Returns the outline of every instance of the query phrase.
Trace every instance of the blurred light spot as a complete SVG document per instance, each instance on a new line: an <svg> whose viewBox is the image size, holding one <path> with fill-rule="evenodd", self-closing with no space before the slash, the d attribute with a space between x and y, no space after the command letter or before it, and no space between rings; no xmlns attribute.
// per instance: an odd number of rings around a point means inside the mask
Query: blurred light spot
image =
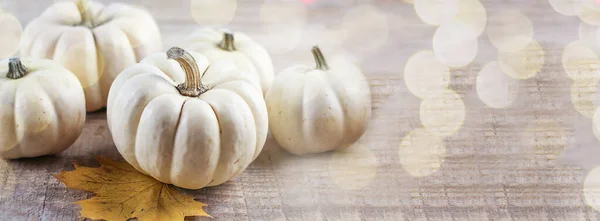
<svg viewBox="0 0 600 221"><path fill-rule="evenodd" d="M446 137L450 136L460 129L465 120L466 110L462 98L452 90L447 89L442 92L429 95L421 102L420 109L420 119L425 128L434 134L441 137Z"/></svg>
<svg viewBox="0 0 600 221"><path fill-rule="evenodd" d="M262 42L264 47L272 54L283 54L295 49L302 40L305 27L307 13L306 6L301 3L296 1L290 2L280 2L268 3L261 5L260 9L259 16L263 29L262 35L257 37L257 41Z"/></svg>
<svg viewBox="0 0 600 221"><path fill-rule="evenodd" d="M600 94L598 93L598 89L597 84L591 84L585 81L576 81L572 83L571 90L571 100L573 105L575 109L583 115L589 118L592 118L596 109L600 103Z"/></svg>
<svg viewBox="0 0 600 221"><path fill-rule="evenodd" d="M600 108L596 108L594 114L592 118L593 127L593 131L597 139L600 140Z"/></svg>
<svg viewBox="0 0 600 221"><path fill-rule="evenodd" d="M433 50L438 58L445 63L452 67L463 67L468 65L475 57L477 53L478 47L477 35L471 28L470 26L458 21L454 21L445 23L438 27L433 37Z"/></svg>
<svg viewBox="0 0 600 221"><path fill-rule="evenodd" d="M340 46L343 43L341 39L343 39L342 30L336 27L330 28L324 25L320 24L312 24L310 25L306 25L303 37L301 42L305 45L318 45L322 50L327 51L332 51L343 50Z"/></svg>
<svg viewBox="0 0 600 221"><path fill-rule="evenodd" d="M600 9L594 8L587 6L585 6L581 11L579 14L579 18L583 21L589 24L594 25L600 25Z"/></svg>
<svg viewBox="0 0 600 221"><path fill-rule="evenodd" d="M544 65L545 60L544 49L539 45L537 41L532 40L528 45L521 49L517 51L513 52L500 52L498 58L501 67L504 72L513 78L520 79L528 79L535 76L541 70Z"/></svg>
<svg viewBox="0 0 600 221"><path fill-rule="evenodd" d="M554 9L556 11L561 14L568 16L574 16L579 14L582 10L584 6L584 2L581 0L549 0L550 4Z"/></svg>
<svg viewBox="0 0 600 221"><path fill-rule="evenodd" d="M557 120L549 119L539 119L530 123L529 123L525 130L525 133L524 137L526 144L532 146L534 150L533 154L536 159L553 160L555 159L563 152L567 145L568 139L565 128Z"/></svg>
<svg viewBox="0 0 600 221"><path fill-rule="evenodd" d="M7 58L14 55L18 51L21 39L22 33L22 25L16 17L11 14L5 13L0 13L0 58Z"/></svg>
<svg viewBox="0 0 600 221"><path fill-rule="evenodd" d="M450 71L448 66L437 59L432 51L421 51L412 55L408 60L405 66L404 75L404 80L409 91L416 96L420 98L428 97L428 94L443 92L447 87L450 80Z"/></svg>
<svg viewBox="0 0 600 221"><path fill-rule="evenodd" d="M452 20L456 15L458 11L459 5L459 0L413 0L414 2L415 11L422 21L428 24L433 25L439 25L448 21Z"/></svg>
<svg viewBox="0 0 600 221"><path fill-rule="evenodd" d="M190 7L192 16L197 23L201 25L226 25L234 19L237 6L237 0L191 0L191 7Z"/></svg>
<svg viewBox="0 0 600 221"><path fill-rule="evenodd" d="M598 33L600 30L599 26L591 25L582 21L579 25L578 30L578 34L580 42L586 46L589 47L593 48L599 46L598 42L600 42L599 40L600 40Z"/></svg>
<svg viewBox="0 0 600 221"><path fill-rule="evenodd" d="M349 48L368 51L377 49L388 42L389 32L388 18L385 12L374 6L364 4L366 5L361 5L351 8L345 15L341 24L341 33L340 37L342 37L344 45Z"/></svg>
<svg viewBox="0 0 600 221"><path fill-rule="evenodd" d="M9 199L13 197L15 187L16 187L17 182L15 174L13 169L11 165L10 165L4 160L0 160L0 200L7 199Z"/></svg>
<svg viewBox="0 0 600 221"><path fill-rule="evenodd" d="M578 0L584 3L585 5L586 6L591 8L600 10L600 0Z"/></svg>
<svg viewBox="0 0 600 221"><path fill-rule="evenodd" d="M516 98L519 90L518 84L519 84L518 80L510 77L503 72L499 62L488 62L479 73L476 80L476 89L479 99L488 106L494 108L505 108L511 105Z"/></svg>
<svg viewBox="0 0 600 221"><path fill-rule="evenodd" d="M479 0L460 0L458 7L458 11L454 19L463 23L469 26L472 31L478 36L483 32L486 26L487 22L487 16L486 11L484 7Z"/></svg>
<svg viewBox="0 0 600 221"><path fill-rule="evenodd" d="M399 158L400 164L406 172L415 177L421 177L428 176L439 170L445 159L446 153L446 148L443 139L432 134L424 128L418 128L412 131L411 131L405 136L400 144L399 151Z"/></svg>
<svg viewBox="0 0 600 221"><path fill-rule="evenodd" d="M405 3L414 4L414 0L403 0Z"/></svg>
<svg viewBox="0 0 600 221"><path fill-rule="evenodd" d="M501 51L516 51L525 47L531 40L533 36L533 27L532 23L527 16L516 10L506 10L497 13L490 17L488 21L487 32L490 41L495 47Z"/></svg>
<svg viewBox="0 0 600 221"><path fill-rule="evenodd" d="M584 181L583 186L583 194L585 199L585 203L596 211L600 211L600 167L596 167L589 171Z"/></svg>
<svg viewBox="0 0 600 221"><path fill-rule="evenodd" d="M366 147L359 144L355 144L347 149L338 151L335 152L332 156L329 163L329 170L330 176L334 183L336 185L344 189L353 190L361 189L369 185L376 176L378 164L376 156Z"/></svg>
<svg viewBox="0 0 600 221"><path fill-rule="evenodd" d="M570 78L575 81L584 81L593 84L597 83L600 78L600 61L594 51L586 46L580 41L574 41L567 45L564 50L562 56L562 63L563 67Z"/></svg>

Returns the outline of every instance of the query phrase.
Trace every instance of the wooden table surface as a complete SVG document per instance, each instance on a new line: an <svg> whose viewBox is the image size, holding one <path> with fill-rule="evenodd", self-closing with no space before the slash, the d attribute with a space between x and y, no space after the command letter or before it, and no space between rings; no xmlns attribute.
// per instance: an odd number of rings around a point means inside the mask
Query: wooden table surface
<svg viewBox="0 0 600 221"><path fill-rule="evenodd" d="M270 49L276 72L296 63L311 63L310 47L318 43L326 55L341 54L358 63L368 77L372 89L373 115L369 129L358 144L343 152L298 157L285 152L270 138L259 157L242 175L220 186L185 192L208 204L205 209L217 220L600 220L600 214L586 203L584 181L591 170L600 163L600 149L592 129L592 119L576 110L572 101L570 80L561 61L563 50L569 43L578 39L581 21L577 16L565 16L553 9L548 0L482 0L488 17L506 10L516 9L529 18L537 41L545 53L543 68L534 78L518 81L518 93L511 105L505 108L490 108L477 95L477 77L484 64L497 59L498 51L491 43L485 30L479 37L475 60L466 67L451 69L449 88L462 97L467 115L459 130L450 136L443 138L444 148L436 162L419 162L429 167L420 173L408 173L402 163L420 149L399 154L400 142L410 132L423 127L419 117L421 100L409 91L403 79L405 63L417 51L432 50L432 41L436 26L426 24L417 16L413 4L398 0L316 0L312 1L238 0L235 16L226 26L233 30L245 32ZM107 127L104 111L88 114L83 134L71 148L59 155L20 160L0 161L0 220L81 220L79 209L73 202L91 197L89 192L68 189L51 175L67 170L73 170L72 162L88 166L97 166L96 155L122 160L114 145ZM190 0L121 0L146 7L159 23L166 49L201 26L190 10ZM54 0L1 0L3 11L13 13L24 26ZM532 122L557 122L554 128L531 130ZM294 8L287 10L271 10L276 3L295 4ZM358 22L369 19L380 21L374 24ZM302 7L301 2L313 2ZM204 217L191 220L209 220Z"/></svg>

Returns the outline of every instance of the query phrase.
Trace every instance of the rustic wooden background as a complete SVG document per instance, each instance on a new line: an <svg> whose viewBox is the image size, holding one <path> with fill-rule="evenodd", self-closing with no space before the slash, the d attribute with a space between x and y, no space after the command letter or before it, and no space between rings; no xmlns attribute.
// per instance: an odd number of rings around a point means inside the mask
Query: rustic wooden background
<svg viewBox="0 0 600 221"><path fill-rule="evenodd" d="M420 21L412 4L401 0L324 0L302 1L307 3L304 19L282 19L269 26L264 24L268 12L264 4L302 2L298 0L239 0L235 16L227 27L233 30L245 32L270 49L277 72L294 63L311 63L310 46L320 44L326 54L344 54L358 63L369 78L373 97L373 117L370 128L361 141L347 152L298 157L288 154L270 140L257 160L239 177L221 186L186 192L210 206L204 208L218 220L600 220L600 214L586 204L583 183L590 170L600 163L599 141L593 136L591 119L579 113L571 102L571 82L562 67L561 56L566 45L579 38L580 18L559 15L546 0L481 0L489 16L506 9L518 9L532 21L535 37L545 51L545 63L539 75L519 82L519 94L511 106L500 110L487 107L476 95L476 77L483 65L496 59L498 50L490 44L486 32L480 36L477 57L468 67L451 69L450 88L461 96L466 108L466 118L460 130L445 139L445 154L440 168L427 176L412 176L403 169L398 151L402 138L413 129L422 127L419 117L420 99L409 92L403 80L404 65L412 54L432 48L432 36L437 28ZM0 161L0 220L81 220L79 209L73 202L91 197L92 193L68 189L50 174L73 169L72 162L88 166L98 166L94 156L99 155L115 159L122 159L115 148L106 124L105 112L89 114L82 136L71 148L59 155L20 160ZM192 16L189 0L120 0L146 7L159 23L166 49L174 45L201 25ZM347 27L345 14L354 7L367 4L376 7L387 25L352 29L350 40L339 43L337 37L324 31ZM13 13L24 26L54 0L0 0L3 11ZM549 133L545 136L528 133L527 127L532 121L554 119L565 133ZM528 139L545 145L556 158L537 148Z"/></svg>

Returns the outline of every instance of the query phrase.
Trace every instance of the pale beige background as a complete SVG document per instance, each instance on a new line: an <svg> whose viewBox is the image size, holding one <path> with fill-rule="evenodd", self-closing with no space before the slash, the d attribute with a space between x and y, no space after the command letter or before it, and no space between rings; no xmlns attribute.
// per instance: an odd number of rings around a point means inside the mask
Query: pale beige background
<svg viewBox="0 0 600 221"><path fill-rule="evenodd" d="M481 101L476 92L476 76L486 63L497 60L498 50L491 44L485 31L479 36L477 53L474 61L464 68L451 68L449 88L456 92L464 102L466 117L460 129L447 138L430 138L443 143L444 147L434 148L435 141L422 146L409 146L399 155L403 137L414 129L423 127L419 118L421 100L409 91L403 79L405 65L410 56L421 50L431 50L435 26L426 24L418 17L412 4L399 0L375 0L353 1L315 0L303 9L292 8L287 11L269 4L280 2L301 2L293 0L283 1L239 0L235 14L227 27L233 30L245 32L267 47L271 52L276 71L297 63L311 63L310 47L319 43L326 55L342 54L357 62L369 78L373 97L373 119L368 132L358 144L347 152L295 157L283 151L272 141L268 141L263 153L242 175L222 186L187 192L208 205L205 209L218 220L600 220L600 214L586 204L584 182L589 170L600 164L600 148L592 130L592 120L577 111L571 101L571 81L565 73L561 59L565 45L579 38L580 18L563 15L554 10L547 0L482 0L487 17L504 10L517 9L531 20L534 36L545 52L545 64L540 73L531 79L516 81L519 90L513 103L504 109L490 108ZM97 165L94 154L121 160L112 142L105 120L105 113L89 114L84 133L74 146L58 156L5 162L0 160L0 220L81 220L78 207L71 202L92 197L91 193L68 189L50 174L73 169L71 162L89 166ZM146 7L159 23L166 49L174 45L200 26L196 20L203 20L201 15L192 16L190 0L122 0ZM2 0L3 11L14 14L24 26L54 1L50 0ZM356 6L366 4L375 7L377 14L367 17L377 21L377 25L362 25L344 16ZM426 160L417 160L409 172L401 163L427 154L428 149L440 154ZM554 120L554 130L532 129L532 122ZM339 33L347 33L347 41L337 42ZM220 19L230 19L225 8ZM270 19L276 21L274 25L263 25ZM286 19L271 19L292 14Z"/></svg>

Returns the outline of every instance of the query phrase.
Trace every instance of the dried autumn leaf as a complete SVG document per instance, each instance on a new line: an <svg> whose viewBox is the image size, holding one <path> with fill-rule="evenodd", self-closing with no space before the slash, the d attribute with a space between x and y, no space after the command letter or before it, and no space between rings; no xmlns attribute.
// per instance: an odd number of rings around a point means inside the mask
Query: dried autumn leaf
<svg viewBox="0 0 600 221"><path fill-rule="evenodd" d="M103 157L97 157L101 164L99 168L84 167L74 163L75 170L63 172L54 176L63 182L69 188L84 190L96 193L96 197L76 202L82 207L81 216L92 219L117 220L127 220L135 217L140 221L169 221L184 220L185 216L211 216L202 209L206 204L196 201L191 197L183 194L170 185L162 183L150 177L139 172L127 163L114 161Z"/></svg>

